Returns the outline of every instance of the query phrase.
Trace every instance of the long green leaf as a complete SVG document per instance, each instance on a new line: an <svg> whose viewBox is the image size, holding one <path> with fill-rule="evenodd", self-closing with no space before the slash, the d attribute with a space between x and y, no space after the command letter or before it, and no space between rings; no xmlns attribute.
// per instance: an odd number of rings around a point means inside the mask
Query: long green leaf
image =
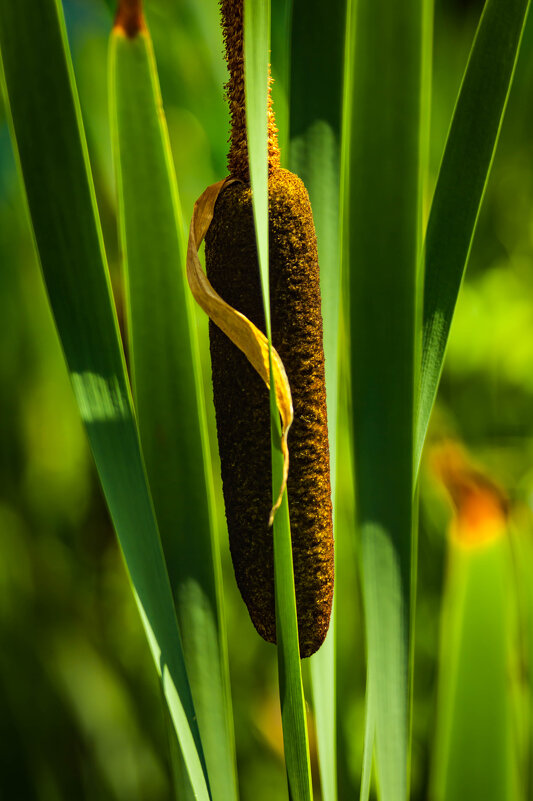
<svg viewBox="0 0 533 801"><path fill-rule="evenodd" d="M230 722L229 682L225 638L220 610L221 569L212 508L212 485L195 329L185 277L185 244L181 211L150 36L146 27L130 38L117 27L112 33L110 51L110 90L121 225L121 241L127 276L131 368L135 401L144 456L175 601L186 663L203 745L213 799L228 801L237 797L233 728ZM183 786L179 798L188 791Z"/></svg>
<svg viewBox="0 0 533 801"><path fill-rule="evenodd" d="M301 674L288 502L285 490L282 504L274 520L274 563L276 618L281 709L287 774L290 798L294 801L310 801L312 794L306 714ZM246 117L255 226L268 339L271 346L270 308L269 296L267 126L268 59L270 32L270 0L244 0L244 38ZM282 477L283 466L279 415L275 402L274 381L270 390L273 499L277 498Z"/></svg>
<svg viewBox="0 0 533 801"><path fill-rule="evenodd" d="M271 0L271 13L272 17L271 34L271 69L273 81L272 86L272 95L276 116L276 123L278 130L278 140L281 153L281 160L282 166L286 166L289 155L289 128L290 124L289 91L291 79L291 38L289 34L293 12L293 0Z"/></svg>
<svg viewBox="0 0 533 801"><path fill-rule="evenodd" d="M372 676L369 674L366 688L365 709L365 725L364 744L361 775L360 796L360 801L368 801L370 795L372 771L374 747L375 725L374 717L375 709L375 701L372 694Z"/></svg>
<svg viewBox="0 0 533 801"><path fill-rule="evenodd" d="M439 669L438 706L434 757L432 763L432 797L439 801L464 801L481 798L485 801L517 801L526 797L518 779L519 752L513 717L517 679L509 669L513 656L513 628L516 616L516 598L513 592L509 541L506 532L494 541L469 546L452 541L444 592Z"/></svg>
<svg viewBox="0 0 533 801"><path fill-rule="evenodd" d="M270 32L270 0L259 0L255 2L244 0L244 44L246 121L248 145L250 178L253 195L253 210L266 325L266 336L271 342L271 326L269 280L268 194L268 149L267 126L268 76Z"/></svg>
<svg viewBox="0 0 533 801"><path fill-rule="evenodd" d="M530 0L487 0L478 28L455 109L432 203L425 244L425 281L422 366L417 423L416 463L419 464L431 412L436 395L455 306L466 266L509 94Z"/></svg>
<svg viewBox="0 0 533 801"><path fill-rule="evenodd" d="M81 415L85 423L100 478L130 576L132 586L188 770L197 797L206 801L209 797L200 742L166 568L143 465L110 286L86 146L61 7L57 0L0 0L0 46L12 126L34 234L47 289Z"/></svg>
<svg viewBox="0 0 533 801"><path fill-rule="evenodd" d="M420 193L421 105L425 0L377 3L372 0L358 0L354 9L355 36L350 80L353 90L351 106L349 224L353 425L356 467L357 511L362 534L363 586L367 629L368 679L373 690L378 787L383 801L402 801L408 794L409 731L409 649L412 606L411 591L412 573L414 410L417 363L417 266L420 243L421 212Z"/></svg>
<svg viewBox="0 0 533 801"><path fill-rule="evenodd" d="M309 193L317 237L320 268L330 455L334 527L335 523L338 373L338 351L341 241L340 236L340 159L346 2L338 0L326 5L320 0L294 0L291 36L290 132L291 140L290 169L301 177ZM328 635L325 643L311 659L311 675L323 800L334 801L337 796L336 743L335 623L336 606L334 602Z"/></svg>
<svg viewBox="0 0 533 801"><path fill-rule="evenodd" d="M339 311L341 246L340 241L340 140L346 11L344 0L336 0L326 5L320 0L295 0L293 12L290 110L290 132L291 142L290 167L303 181L309 193L317 237L320 270L330 449L333 498L335 489Z"/></svg>
<svg viewBox="0 0 533 801"><path fill-rule="evenodd" d="M516 531L511 531L510 545L513 564L512 571L513 575L512 584L516 589L516 601L518 608L519 647L518 651L521 662L526 665L527 675L531 675L533 667L533 540L529 526L518 525ZM523 733L523 746L520 753L523 759L524 768L522 772L526 799L532 798L533 789L533 695L530 685L527 689L527 699L525 704L523 694L515 708L515 724Z"/></svg>

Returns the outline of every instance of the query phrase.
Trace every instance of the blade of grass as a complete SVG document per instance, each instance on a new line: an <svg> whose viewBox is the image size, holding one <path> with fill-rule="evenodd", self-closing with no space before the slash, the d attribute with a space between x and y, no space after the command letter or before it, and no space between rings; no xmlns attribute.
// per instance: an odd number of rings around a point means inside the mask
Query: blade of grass
<svg viewBox="0 0 533 801"><path fill-rule="evenodd" d="M335 0L326 7L321 0L295 0L293 13L290 110L291 151L289 168L301 177L309 193L317 237L320 269L330 449L332 496L335 497L337 396L338 392L338 347L340 280L340 137L342 106L342 86L346 16L344 0Z"/></svg>
<svg viewBox="0 0 533 801"><path fill-rule="evenodd" d="M253 212L264 306L267 339L271 340L271 327L269 277L268 199L268 149L267 126L268 75L270 37L270 0L260 0L256 3L244 0L244 43L246 120L249 160L250 180L253 192Z"/></svg>
<svg viewBox="0 0 533 801"><path fill-rule="evenodd" d="M276 626L280 696L286 768L290 801L312 801L312 786L307 723L300 661L291 538L287 492L285 490L282 503L274 521L274 559L276 614ZM279 423L273 417L279 413L271 401L273 468L273 497L280 483L278 479L282 466Z"/></svg>
<svg viewBox="0 0 533 801"><path fill-rule="evenodd" d="M341 129L340 178L341 287L339 309L339 340L341 344L338 353L338 368L340 376L338 404L338 430L350 432L351 420L351 390L342 379L342 375L349 379L350 373L349 332L350 308L349 275L349 184L350 138L352 95L352 64L353 56L355 4L352 0L346 0L346 26L344 42L343 87ZM336 590L334 603L343 603L343 593L354 584L353 579L346 581L343 554L353 556L353 544L350 540L356 518L354 497L349 525L336 526L335 532L336 566ZM341 794L349 792L355 797L356 787L349 766L349 733L342 726L342 715L337 716L337 784ZM365 724L361 772L360 801L369 801L364 797L365 775L368 775L368 795L370 791L370 782L374 748L374 733L373 710L369 703L369 690L367 686L365 698ZM336 681L337 687L337 707L340 711L346 708L351 689L347 685L345 668L347 663L343 650L351 634L345 625L344 639L342 635L342 624L339 619L337 627ZM338 439L336 456L343 465L343 472L335 476L336 482L347 475L347 457L343 455L341 439ZM348 446L350 472L347 485L352 485L354 475L353 450L351 442ZM338 511L337 497L335 497L334 512ZM358 620L362 620L363 604ZM364 773L368 762L368 774ZM364 642L364 631L360 639Z"/></svg>
<svg viewBox="0 0 533 801"><path fill-rule="evenodd" d="M291 138L290 169L301 177L309 193L316 230L320 269L331 473L334 524L335 512L338 373L339 300L340 294L340 134L342 113L344 49L346 18L346 3L342 0L335 0L326 6L321 0L294 0L291 35L290 132ZM313 702L315 714L322 792L325 801L334 801L337 796L336 744L335 637L335 607L334 603L327 640L310 661Z"/></svg>
<svg viewBox="0 0 533 801"><path fill-rule="evenodd" d="M288 503L285 490L282 504L275 517L273 526L276 622L280 695L286 766L290 798L294 801L309 801L312 797L309 751L305 705L301 675ZM271 347L271 335L269 291L267 126L268 73L270 26L270 0L244 0L244 38L246 117L254 216L266 323L266 331ZM283 474L280 421L275 401L274 382L271 381L270 391L273 500L277 498Z"/></svg>
<svg viewBox="0 0 533 801"><path fill-rule="evenodd" d="M530 0L487 0L478 28L456 105L432 203L426 236L422 367L417 422L416 463L418 467L443 364L452 318L467 262L509 94Z"/></svg>
<svg viewBox="0 0 533 801"><path fill-rule="evenodd" d="M196 797L209 800L204 762L167 573L146 478L125 370L115 310L113 305L86 146L61 7L57 0L22 0L14 4L7 0L0 0L0 46L12 131L42 270L74 390L127 567L132 586Z"/></svg>
<svg viewBox="0 0 533 801"><path fill-rule="evenodd" d="M368 678L372 691L378 787L383 801L407 799L409 751L410 628L412 615L413 499L414 408L417 367L417 266L420 243L421 213L420 191L421 105L425 0L397 4L395 0L379 5L369 0L359 0L354 7L355 38L349 79L353 89L351 107L349 221L353 428L356 465L357 508L362 537L362 574L367 628ZM384 56L394 69L385 69Z"/></svg>
<svg viewBox="0 0 533 801"><path fill-rule="evenodd" d="M185 273L185 241L183 223L152 45L148 30L144 26L129 37L118 26L113 29L110 47L110 93L120 216L121 242L127 278L130 359L137 416L149 480L174 596L186 662L213 798L228 801L237 797L234 744L225 635L221 610L221 568L212 507L213 500L205 414L200 384L198 350Z"/></svg>
<svg viewBox="0 0 533 801"><path fill-rule="evenodd" d="M519 635L518 658L526 667L526 674L531 675L533 664L533 541L530 528L519 519L515 529L511 531L510 549L512 558L513 584L516 589ZM527 686L521 696L515 706L515 715L517 727L521 729L523 746L521 752L524 795L527 799L532 798L533 786L533 696L530 686Z"/></svg>
<svg viewBox="0 0 533 801"><path fill-rule="evenodd" d="M272 97L276 115L276 123L278 130L278 141L281 153L281 160L282 166L286 166L289 153L289 129L290 121L289 96L291 61L291 38L290 34L293 9L293 0L271 0L271 13L272 17L271 34L271 68L273 81L272 86Z"/></svg>
<svg viewBox="0 0 533 801"><path fill-rule="evenodd" d="M365 706L365 726L363 756L362 763L360 793L360 801L368 801L370 794L373 760L375 729L374 713L375 707L375 702L372 695L371 677L369 676L366 689Z"/></svg>
<svg viewBox="0 0 533 801"><path fill-rule="evenodd" d="M508 539L505 534L494 541L469 547L452 540L443 601L443 616L439 668L438 706L434 758L432 762L432 797L439 801L481 798L491 801L509 801L525 797L518 778L519 750L513 723L513 697L517 678L509 670L513 654L512 625L516 612L516 599L510 589L513 585Z"/></svg>

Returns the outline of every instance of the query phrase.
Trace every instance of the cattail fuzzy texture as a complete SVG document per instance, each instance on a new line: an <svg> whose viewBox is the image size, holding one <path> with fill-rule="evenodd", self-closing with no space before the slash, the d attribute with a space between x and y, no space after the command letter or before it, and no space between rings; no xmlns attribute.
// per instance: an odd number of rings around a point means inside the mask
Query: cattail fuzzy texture
<svg viewBox="0 0 533 801"><path fill-rule="evenodd" d="M244 0L221 0L222 27L227 61L230 77L225 87L229 105L231 124L230 151L228 157L228 164L230 175L244 181L249 181L249 169L245 109L244 66L244 39L243 34ZM268 102L268 157L269 173L280 166L280 154L271 94L269 85Z"/></svg>
<svg viewBox="0 0 533 801"><path fill-rule="evenodd" d="M299 178L279 166L279 153L271 105L269 125L269 262L272 341L285 366L292 393L295 417L288 438L290 457L288 489L298 623L301 657L311 656L322 643L328 630L333 594L334 566L329 454L326 405L322 323L316 237L308 194ZM276 642L273 541L272 528L268 526L272 497L269 393L264 383L245 356L214 323L210 322L210 344L214 399L225 505L231 552L237 583L256 629L266 641ZM265 321L254 227L251 191L248 181L248 161L244 105L242 30L242 0L221 0L230 79L227 85L232 122L231 144L229 158L230 174L240 180L227 186L217 198L212 221L206 235L206 267L208 280L223 299L265 332Z"/></svg>

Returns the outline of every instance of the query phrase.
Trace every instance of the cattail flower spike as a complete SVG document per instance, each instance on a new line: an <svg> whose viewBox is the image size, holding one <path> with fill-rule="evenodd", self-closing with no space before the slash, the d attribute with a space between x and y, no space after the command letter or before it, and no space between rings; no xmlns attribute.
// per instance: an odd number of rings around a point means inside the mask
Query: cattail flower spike
<svg viewBox="0 0 533 801"><path fill-rule="evenodd" d="M273 548L271 520L271 471L268 349L256 246L249 172L244 87L243 0L221 0L222 23L229 74L226 90L232 120L228 166L232 178L208 188L195 207L189 243L188 263L196 262L191 287L197 299L210 316L210 343L215 411L230 548L237 582L256 629L267 641L276 642ZM301 657L315 652L326 637L332 607L334 570L332 519L322 325L316 237L308 195L300 179L281 167L272 101L269 90L268 113L269 231L269 274L271 319L276 395L286 438L294 410L294 420L288 436L290 468L287 480L300 648ZM207 277L202 272L194 252L205 232Z"/></svg>

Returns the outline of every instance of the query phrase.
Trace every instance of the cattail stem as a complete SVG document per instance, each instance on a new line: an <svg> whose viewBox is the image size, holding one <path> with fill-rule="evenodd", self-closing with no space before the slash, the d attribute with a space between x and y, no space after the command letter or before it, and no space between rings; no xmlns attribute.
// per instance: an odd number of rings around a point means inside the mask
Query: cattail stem
<svg viewBox="0 0 533 801"><path fill-rule="evenodd" d="M226 54L226 59L230 76L225 88L230 110L231 124L230 148L228 156L229 175L249 183L249 169L246 124L244 70L244 0L221 0L222 25ZM269 83L268 100L268 156L269 174L274 170L280 168L280 153L270 88Z"/></svg>

